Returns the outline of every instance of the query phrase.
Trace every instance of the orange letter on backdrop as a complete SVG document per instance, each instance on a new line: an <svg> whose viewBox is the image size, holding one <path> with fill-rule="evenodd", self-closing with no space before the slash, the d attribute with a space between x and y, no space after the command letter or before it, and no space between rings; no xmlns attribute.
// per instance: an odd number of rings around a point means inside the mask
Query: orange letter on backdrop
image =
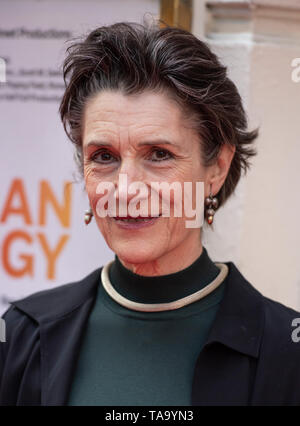
<svg viewBox="0 0 300 426"><path fill-rule="evenodd" d="M13 267L10 263L9 258L10 258L9 251L11 245L14 240L18 239L22 239L31 244L32 242L32 238L26 232L22 231L14 231L9 233L5 239L3 243L2 254L2 259L4 267L8 274L14 277L21 277L27 274L33 276L33 255L28 255L22 254L18 256L26 262L23 267L18 269Z"/></svg>
<svg viewBox="0 0 300 426"><path fill-rule="evenodd" d="M29 225L33 223L32 222L30 215L28 204L26 199L26 195L24 189L23 184L21 179L15 179L12 183L7 199L5 203L3 212L0 221L2 222L6 222L8 216L12 214L17 214L23 216L25 223ZM18 207L13 207L13 200L16 195L20 201Z"/></svg>
<svg viewBox="0 0 300 426"><path fill-rule="evenodd" d="M56 262L58 256L69 238L69 236L68 235L64 235L60 238L59 242L54 250L51 251L48 245L45 237L43 233L38 233L37 235L39 239L42 248L46 256L48 262L47 271L47 278L50 279L54 279L55 277L55 260Z"/></svg>
<svg viewBox="0 0 300 426"><path fill-rule="evenodd" d="M52 191L48 182L43 180L40 185L40 194L39 217L39 225L45 225L46 221L46 204L49 203L52 205L63 227L70 227L71 199L71 182L66 182L64 186L64 201L61 206L59 204Z"/></svg>

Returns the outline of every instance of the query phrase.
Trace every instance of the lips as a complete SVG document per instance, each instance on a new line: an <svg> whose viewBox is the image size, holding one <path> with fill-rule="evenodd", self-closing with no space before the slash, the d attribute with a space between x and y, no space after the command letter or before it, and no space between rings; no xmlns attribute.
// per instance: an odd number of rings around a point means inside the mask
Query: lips
<svg viewBox="0 0 300 426"><path fill-rule="evenodd" d="M128 216L124 217L126 216L118 217L120 216L115 216L114 219L119 220L138 219L136 220L141 219L146 219L144 220L149 219L156 218L161 216L161 214L157 215L159 216L135 216L137 217L132 216Z"/></svg>
<svg viewBox="0 0 300 426"><path fill-rule="evenodd" d="M139 216L135 218L131 216L123 217L119 217L117 216L113 218L115 222L120 228L130 230L135 230L146 227L151 226L152 226L161 215L157 216L149 216L145 217Z"/></svg>

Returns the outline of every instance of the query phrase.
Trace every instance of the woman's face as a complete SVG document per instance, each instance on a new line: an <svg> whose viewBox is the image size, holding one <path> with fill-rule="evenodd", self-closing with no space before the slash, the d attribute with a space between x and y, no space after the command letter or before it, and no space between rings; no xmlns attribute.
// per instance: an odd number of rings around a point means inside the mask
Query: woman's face
<svg viewBox="0 0 300 426"><path fill-rule="evenodd" d="M195 200L195 181L205 182L206 171L201 162L199 137L183 118L181 108L165 94L148 92L132 96L125 96L119 92L105 91L97 95L86 104L83 121L83 146L84 174L87 192L97 225L109 246L125 264L159 263L160 259L170 256L179 263L182 256L196 247L201 247L200 234L200 227L194 228L185 227L187 218L183 213L182 217L174 217L174 195L171 191L170 206L170 217L159 217L150 224L133 228L123 222L119 222L113 217L98 217L96 210L97 203L102 196L95 191L100 182L111 182L117 188L116 197L124 200L126 195L129 204L135 195L124 193L124 188L118 188L119 174L126 174L128 185L137 181L142 182L150 189L151 182L166 183L178 182L183 186L183 182L193 182L193 195ZM149 190L148 202L149 207L147 215L151 216L150 205L151 191ZM162 213L162 205L160 201L159 213Z"/></svg>

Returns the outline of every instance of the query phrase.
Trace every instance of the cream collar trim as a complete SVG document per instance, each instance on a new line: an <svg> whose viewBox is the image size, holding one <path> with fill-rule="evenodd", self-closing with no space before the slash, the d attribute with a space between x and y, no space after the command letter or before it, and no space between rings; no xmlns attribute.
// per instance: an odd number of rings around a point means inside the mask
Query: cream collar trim
<svg viewBox="0 0 300 426"><path fill-rule="evenodd" d="M135 302L126 298L118 293L112 285L110 281L108 272L113 260L103 267L101 274L101 278L102 284L104 288L111 298L121 305L125 307L136 311L151 312L155 312L173 310L177 309L195 302L206 296L217 288L223 282L227 275L229 271L228 266L223 263L214 263L220 270L220 272L216 278L210 283L200 290L192 294L172 302L165 303L149 304Z"/></svg>

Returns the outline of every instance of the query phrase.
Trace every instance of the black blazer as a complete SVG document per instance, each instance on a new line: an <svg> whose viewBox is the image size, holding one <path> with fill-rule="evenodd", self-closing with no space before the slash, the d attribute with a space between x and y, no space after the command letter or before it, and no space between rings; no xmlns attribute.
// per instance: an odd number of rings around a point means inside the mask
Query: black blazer
<svg viewBox="0 0 300 426"><path fill-rule="evenodd" d="M226 291L207 340L198 357L195 367L191 398L192 405L300 405L300 344L292 341L292 320L300 317L300 313L261 295L243 276L232 262L225 262L229 268ZM6 343L0 343L0 405L66 405L85 327L96 297L102 267L79 281L36 293L13 303L3 316L6 322Z"/></svg>

